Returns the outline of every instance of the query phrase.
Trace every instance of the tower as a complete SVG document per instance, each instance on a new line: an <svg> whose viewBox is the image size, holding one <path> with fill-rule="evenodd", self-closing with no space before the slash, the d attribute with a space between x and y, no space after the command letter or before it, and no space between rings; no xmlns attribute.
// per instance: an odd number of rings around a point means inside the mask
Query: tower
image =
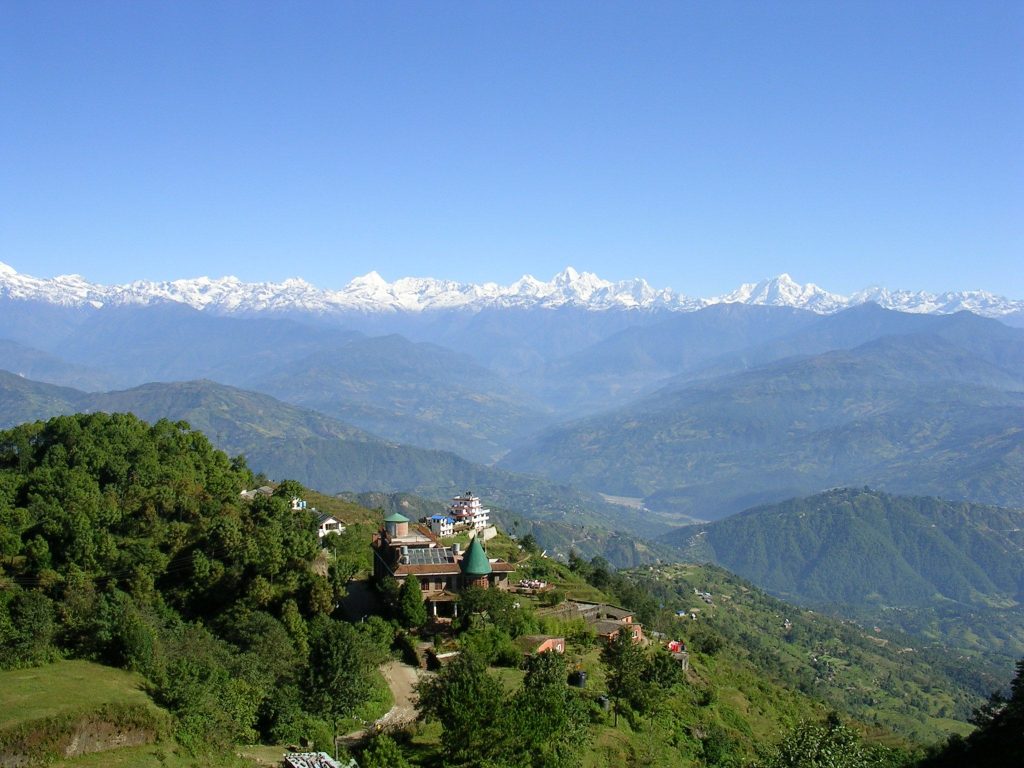
<svg viewBox="0 0 1024 768"><path fill-rule="evenodd" d="M491 565L479 537L473 537L468 546L462 558L460 565L464 587L477 586L485 589L489 588L489 577L492 572Z"/></svg>

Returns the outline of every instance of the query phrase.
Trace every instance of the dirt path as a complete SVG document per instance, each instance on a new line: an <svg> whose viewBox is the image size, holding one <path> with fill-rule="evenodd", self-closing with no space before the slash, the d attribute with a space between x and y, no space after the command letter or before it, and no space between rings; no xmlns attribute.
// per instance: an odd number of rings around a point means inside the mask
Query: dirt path
<svg viewBox="0 0 1024 768"><path fill-rule="evenodd" d="M376 723L380 725L385 725L396 722L406 722L416 718L415 704L416 696L413 685L420 679L420 670L402 662L393 660L381 667L381 671L387 681L394 699L394 706Z"/></svg>
<svg viewBox="0 0 1024 768"><path fill-rule="evenodd" d="M370 731L380 727L408 722L416 718L414 685L420 678L421 670L394 659L379 667L395 700L391 709L375 722L372 728L363 729L339 736L339 740L350 743L360 741Z"/></svg>

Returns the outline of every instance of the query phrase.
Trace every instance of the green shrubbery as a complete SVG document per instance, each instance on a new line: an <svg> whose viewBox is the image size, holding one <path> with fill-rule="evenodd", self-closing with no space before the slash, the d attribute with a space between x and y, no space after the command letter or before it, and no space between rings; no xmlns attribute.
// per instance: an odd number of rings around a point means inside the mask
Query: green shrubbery
<svg viewBox="0 0 1024 768"><path fill-rule="evenodd" d="M162 421L150 426L129 415L90 414L57 418L0 433L0 524L6 585L0 592L0 667L34 665L62 655L92 659L143 673L155 699L175 715L178 742L196 752L285 735L320 738L332 719L353 711L373 696L375 667L388 652L391 638L376 623L360 629L328 618L338 597L338 583L351 569L349 548L341 541L332 581L317 574L312 565L319 552L312 513L291 511L290 498L303 492L296 483L283 483L274 495L243 502L238 492L257 483L241 459L231 460L185 424ZM343 679L348 687L333 696L323 692Z"/></svg>

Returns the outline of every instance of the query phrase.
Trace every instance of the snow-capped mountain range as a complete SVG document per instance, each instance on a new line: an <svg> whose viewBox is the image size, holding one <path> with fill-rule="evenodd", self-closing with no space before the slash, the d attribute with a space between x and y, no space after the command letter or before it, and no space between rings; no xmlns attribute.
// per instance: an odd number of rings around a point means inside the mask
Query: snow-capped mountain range
<svg viewBox="0 0 1024 768"><path fill-rule="evenodd" d="M958 291L939 294L872 287L849 296L829 292L812 283L798 284L787 274L755 283L744 284L728 294L709 298L695 298L667 289L654 289L642 278L613 282L568 267L547 282L528 275L505 287L495 283L473 284L427 278L403 278L390 283L374 272L355 278L339 290L321 289L297 277L280 282L246 283L232 276L215 279L207 277L160 282L142 281L110 286L91 283L77 274L45 279L24 275L0 261L0 299L31 300L71 307L101 307L175 302L218 314L249 314L263 312L304 312L327 314L390 312L420 312L451 309L579 307L597 311L615 309L661 309L691 312L714 304L727 303L794 307L827 314L870 301L887 308L906 312L944 314L965 310L993 318L1024 312L1024 300L1007 299L984 291Z"/></svg>

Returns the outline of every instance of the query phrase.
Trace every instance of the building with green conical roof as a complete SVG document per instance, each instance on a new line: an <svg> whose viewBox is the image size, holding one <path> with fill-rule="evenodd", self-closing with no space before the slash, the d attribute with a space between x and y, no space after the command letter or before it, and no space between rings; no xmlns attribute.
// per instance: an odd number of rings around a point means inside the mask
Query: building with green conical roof
<svg viewBox="0 0 1024 768"><path fill-rule="evenodd" d="M489 588L489 577L493 570L479 537L473 537L470 542L461 560L460 565L464 586L478 586L484 588Z"/></svg>
<svg viewBox="0 0 1024 768"><path fill-rule="evenodd" d="M515 565L500 559L490 560L484 547L482 536L472 537L464 553L457 542L448 547L424 525L412 525L410 520L397 511L384 518L382 528L373 538L374 578L379 581L392 578L401 584L411 575L417 576L430 616L444 622L448 616L457 615L458 594L467 587L508 589L509 577L515 570Z"/></svg>

